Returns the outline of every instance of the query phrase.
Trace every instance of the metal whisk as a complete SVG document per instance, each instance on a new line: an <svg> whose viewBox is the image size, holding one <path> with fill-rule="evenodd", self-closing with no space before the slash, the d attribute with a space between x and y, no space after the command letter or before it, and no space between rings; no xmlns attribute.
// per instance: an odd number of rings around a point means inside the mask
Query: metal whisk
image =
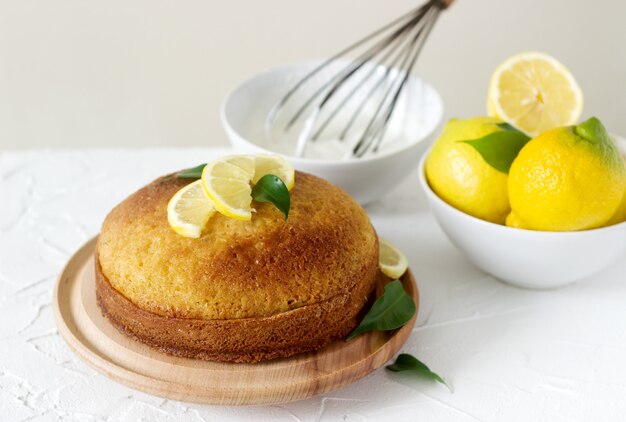
<svg viewBox="0 0 626 422"><path fill-rule="evenodd" d="M350 156L361 157L369 151L376 153L382 143L390 120L420 52L441 11L450 6L453 0L429 0L427 3L389 23L359 41L344 49L315 67L290 88L268 113L265 123L266 138L271 141L274 133L284 136L291 131L297 133L296 156L303 157L308 142L316 142L342 113L348 123L338 131L338 140L355 139ZM341 57L363 50L355 59L347 61ZM277 122L282 114L284 124L277 129ZM329 75L322 74L331 70ZM316 82L315 77L322 80Z"/></svg>

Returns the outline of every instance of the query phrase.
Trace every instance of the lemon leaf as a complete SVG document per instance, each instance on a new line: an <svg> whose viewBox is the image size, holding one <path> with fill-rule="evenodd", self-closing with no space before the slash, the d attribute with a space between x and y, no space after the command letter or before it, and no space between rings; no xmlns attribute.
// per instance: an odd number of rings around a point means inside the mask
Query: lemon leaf
<svg viewBox="0 0 626 422"><path fill-rule="evenodd" d="M434 380L444 385L449 388L446 382L436 373L432 371L422 362L410 354L400 354L398 356L393 364L386 366L386 369L393 372L410 372L427 379Z"/></svg>
<svg viewBox="0 0 626 422"><path fill-rule="evenodd" d="M477 151L490 166L499 171L508 174L511 165L513 161L517 156L519 152L526 144L531 139L519 130L503 130L491 133L481 138L471 140L459 141L470 145Z"/></svg>
<svg viewBox="0 0 626 422"><path fill-rule="evenodd" d="M376 300L357 328L348 335L347 340L349 340L364 332L371 331L389 331L403 326L415 315L416 309L415 303L405 290L400 280L395 280L385 285L383 295Z"/></svg>
<svg viewBox="0 0 626 422"><path fill-rule="evenodd" d="M271 174L267 174L260 178L252 189L252 198L258 202L269 202L275 205L284 215L286 220L287 220L290 208L290 194L284 182L277 176Z"/></svg>
<svg viewBox="0 0 626 422"><path fill-rule="evenodd" d="M508 131L512 131L519 132L523 134L524 134L524 132L510 124L506 122L503 122L495 124L502 129Z"/></svg>
<svg viewBox="0 0 626 422"><path fill-rule="evenodd" d="M200 179L202 175L202 172L206 164L202 164L195 167L187 169L181 171L176 174L176 177L181 178L183 178Z"/></svg>

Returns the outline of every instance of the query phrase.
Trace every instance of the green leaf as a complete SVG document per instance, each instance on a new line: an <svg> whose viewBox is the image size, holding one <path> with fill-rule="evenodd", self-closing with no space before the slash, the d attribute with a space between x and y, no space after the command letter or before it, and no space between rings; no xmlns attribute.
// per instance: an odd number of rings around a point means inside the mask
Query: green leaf
<svg viewBox="0 0 626 422"><path fill-rule="evenodd" d="M176 177L181 178L183 178L200 179L202 175L202 172L206 164L202 164L195 167L183 170L176 174Z"/></svg>
<svg viewBox="0 0 626 422"><path fill-rule="evenodd" d="M284 182L277 176L271 174L267 174L260 178L252 189L252 198L258 202L269 202L275 205L284 215L286 220L287 220L290 208L290 194Z"/></svg>
<svg viewBox="0 0 626 422"><path fill-rule="evenodd" d="M393 364L386 366L386 369L393 372L406 372L408 371L416 375L427 379L434 380L444 385L449 388L445 381L437 374L429 369L426 365L410 354L400 354Z"/></svg>
<svg viewBox="0 0 626 422"><path fill-rule="evenodd" d="M364 332L371 331L386 331L398 328L406 324L414 315L416 311L416 307L414 301L406 292L400 280L395 280L385 285L383 296L377 299L356 329L352 331L347 338L349 340Z"/></svg>
<svg viewBox="0 0 626 422"><path fill-rule="evenodd" d="M502 129L507 131L511 131L518 132L523 134L525 133L510 124L506 122L503 122L495 124Z"/></svg>
<svg viewBox="0 0 626 422"><path fill-rule="evenodd" d="M504 130L491 133L481 138L472 140L460 141L468 144L478 151L486 162L492 167L499 171L507 174L513 161L517 156L522 147L531 139L528 136L515 129L513 130Z"/></svg>

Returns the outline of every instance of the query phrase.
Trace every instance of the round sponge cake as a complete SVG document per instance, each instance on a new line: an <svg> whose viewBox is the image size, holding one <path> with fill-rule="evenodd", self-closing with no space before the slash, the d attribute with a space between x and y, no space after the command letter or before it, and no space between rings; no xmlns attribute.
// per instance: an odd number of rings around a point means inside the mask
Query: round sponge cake
<svg viewBox="0 0 626 422"><path fill-rule="evenodd" d="M292 194L288 221L271 203L255 203L256 212L251 221L240 221L214 213L200 239L185 238L175 233L167 223L167 203L175 192L191 181L170 175L160 178L133 194L112 210L104 222L96 249L96 291L99 304L105 316L124 332L165 352L187 357L223 361L252 362L314 350L348 334L359 322L360 312L373 292L378 274L378 239L365 211L345 192L318 177L298 172Z"/></svg>

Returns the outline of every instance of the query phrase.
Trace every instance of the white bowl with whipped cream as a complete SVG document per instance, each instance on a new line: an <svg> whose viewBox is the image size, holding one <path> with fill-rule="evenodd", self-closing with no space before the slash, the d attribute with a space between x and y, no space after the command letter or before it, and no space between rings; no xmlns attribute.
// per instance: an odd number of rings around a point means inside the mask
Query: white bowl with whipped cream
<svg viewBox="0 0 626 422"><path fill-rule="evenodd" d="M360 121L353 122L350 134L355 134L340 141L339 133L348 123L353 111L344 106L345 113L336 116L317 140L307 142L305 149L298 149L297 139L300 132L297 126L286 132L277 124L269 131L266 123L268 115L274 106L299 79L322 61L312 61L277 67L246 80L228 94L221 107L221 119L229 140L238 153L280 154L286 157L296 169L322 177L341 187L362 204L373 202L386 194L417 168L420 158L428 146L441 122L443 114L443 104L440 96L434 88L418 78L410 76L399 97L376 151L372 147L361 157L352 156L352 152L359 137L360 130L365 129L369 118L375 111L376 102L367 103L359 115ZM300 93L289 101L279 118L288 119L299 106L310 97L311 91ZM333 76L346 62L338 62L325 72L317 76L320 83ZM378 67L373 72L384 72L386 68ZM368 92L369 87L364 87L363 92Z"/></svg>

